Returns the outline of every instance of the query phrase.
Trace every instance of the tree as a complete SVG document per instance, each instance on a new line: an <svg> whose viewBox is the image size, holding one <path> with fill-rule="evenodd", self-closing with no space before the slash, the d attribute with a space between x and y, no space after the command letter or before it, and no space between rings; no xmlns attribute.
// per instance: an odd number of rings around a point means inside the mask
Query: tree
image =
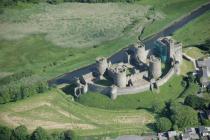
<svg viewBox="0 0 210 140"><path fill-rule="evenodd" d="M51 138L48 134L46 130L45 131L42 127L38 127L32 134L31 136L31 140L50 140Z"/></svg>
<svg viewBox="0 0 210 140"><path fill-rule="evenodd" d="M204 126L210 126L210 120L206 119L202 121Z"/></svg>
<svg viewBox="0 0 210 140"><path fill-rule="evenodd" d="M64 132L54 132L52 135L52 139L55 140L65 140L65 137Z"/></svg>
<svg viewBox="0 0 210 140"><path fill-rule="evenodd" d="M71 140L72 134L73 133L69 130L67 130L64 134L65 136L65 140Z"/></svg>
<svg viewBox="0 0 210 140"><path fill-rule="evenodd" d="M12 131L11 140L27 140L28 138L28 133L27 128L23 125L21 125L17 127Z"/></svg>
<svg viewBox="0 0 210 140"><path fill-rule="evenodd" d="M9 90L8 90L5 88L1 88L0 91L0 104L3 104L9 102L10 100Z"/></svg>
<svg viewBox="0 0 210 140"><path fill-rule="evenodd" d="M195 109L205 109L203 108L207 107L208 102L206 102L208 101L204 99L194 95L188 95L185 99L184 104L189 106Z"/></svg>
<svg viewBox="0 0 210 140"><path fill-rule="evenodd" d="M10 140L11 134L11 129L7 128L9 127L0 126L0 140Z"/></svg>
<svg viewBox="0 0 210 140"><path fill-rule="evenodd" d="M162 113L162 112L165 107L165 103L161 101L155 101L152 105L152 111L156 113Z"/></svg>
<svg viewBox="0 0 210 140"><path fill-rule="evenodd" d="M188 79L190 83L196 82L196 76L191 72L190 72L186 75L188 75Z"/></svg>
<svg viewBox="0 0 210 140"><path fill-rule="evenodd" d="M157 120L156 127L159 132L162 132L167 131L171 129L172 125L171 121L167 118L165 117L161 117L163 118L160 118Z"/></svg>
<svg viewBox="0 0 210 140"><path fill-rule="evenodd" d="M192 127L198 125L198 115L196 111L192 108L191 107L179 104L171 104L170 109L170 117L173 123L173 124L179 126L177 127L183 129L181 128Z"/></svg>

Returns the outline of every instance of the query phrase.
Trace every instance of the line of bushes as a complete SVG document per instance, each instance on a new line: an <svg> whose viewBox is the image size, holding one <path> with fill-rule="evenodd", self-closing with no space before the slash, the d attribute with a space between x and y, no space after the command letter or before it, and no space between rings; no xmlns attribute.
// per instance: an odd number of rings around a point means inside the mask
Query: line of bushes
<svg viewBox="0 0 210 140"><path fill-rule="evenodd" d="M27 129L24 125L21 125L13 129L11 129L9 128L4 126L0 126L0 139L3 140L71 140L72 138L72 132L69 130L68 130L64 132L55 132L51 134L49 134L46 130L41 127L36 128L30 135Z"/></svg>
<svg viewBox="0 0 210 140"><path fill-rule="evenodd" d="M33 95L34 94L39 94L44 92L48 90L49 89L48 84L48 83L38 76L29 74L30 73L22 72L20 73L22 74L18 73L18 74L16 73L13 75L7 77L2 80L7 82L3 83L0 86L0 104L2 104L19 100ZM30 77L27 77L28 76Z"/></svg>
<svg viewBox="0 0 210 140"><path fill-rule="evenodd" d="M34 73L34 72L30 70L26 70L24 71L18 72L11 75L5 77L1 79L0 80L0 85L10 84L8 83L12 82L17 81L23 78L32 76Z"/></svg>

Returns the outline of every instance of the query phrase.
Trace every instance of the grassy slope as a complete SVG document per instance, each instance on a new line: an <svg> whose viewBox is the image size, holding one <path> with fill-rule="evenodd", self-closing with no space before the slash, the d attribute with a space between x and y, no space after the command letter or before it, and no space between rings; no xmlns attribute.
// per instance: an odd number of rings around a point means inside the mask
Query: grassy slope
<svg viewBox="0 0 210 140"><path fill-rule="evenodd" d="M181 83L182 77L180 76L174 76L169 82L161 87L160 88L160 93L157 94L157 93L150 92L150 91L137 94L119 96L116 100L112 101L109 97L99 94L95 93L93 93L82 95L78 101L82 104L89 106L102 108L107 109L139 109L143 108L146 109L150 109L153 102L154 103L156 101L167 101L171 99L176 99L183 90L183 86L182 88Z"/></svg>
<svg viewBox="0 0 210 140"><path fill-rule="evenodd" d="M74 49L70 49L58 48L51 43L45 40L43 35L34 35L26 37L21 40L13 42L11 41L1 41L0 46L0 62L1 72L12 72L23 69L28 68L32 69L36 71L41 75L46 77L48 79L55 76L63 73L86 65L93 62L97 56L109 56L120 49L137 40L138 33L134 34L130 34L128 33L121 37L111 41L107 41L99 45L95 48ZM185 14L202 3L206 2L206 0L187 0L178 0L175 5L173 1L159 1L161 0L155 1L151 0L147 1L146 0L138 2L141 4L147 4L153 5L158 10L162 11L166 14L166 18L162 21L158 21L151 25L149 25L145 32L144 36L155 32L159 30L167 24ZM53 61L58 65L52 66ZM176 9L179 5L179 10Z"/></svg>
<svg viewBox="0 0 210 140"><path fill-rule="evenodd" d="M69 97L60 92L56 90L54 90L47 93L40 95L36 95L30 98L20 101L13 103L9 103L5 105L0 105L0 123L13 127L20 124L24 124L31 130L35 129L38 125L50 130L60 129L58 130L67 129L73 129L76 134L80 136L97 135L108 135L109 133L116 134L136 133L140 134L147 131L151 131L146 125L150 123L154 122L154 118L152 114L144 110L140 110L136 111L135 110L121 111L111 111L93 108L87 107L71 101Z"/></svg>
<svg viewBox="0 0 210 140"><path fill-rule="evenodd" d="M194 66L192 62L185 59L183 59L183 61L181 65L181 75L186 76L187 73L191 71L191 72L194 71Z"/></svg>
<svg viewBox="0 0 210 140"><path fill-rule="evenodd" d="M182 42L185 48L184 47L184 52L188 54L188 55L197 59L198 58L208 55L206 52L196 47L195 45L198 45L203 44L203 47L207 42L207 40L210 40L210 12L208 12L196 19L190 23L186 26L179 30L174 34L174 36L178 41Z"/></svg>
<svg viewBox="0 0 210 140"><path fill-rule="evenodd" d="M187 14L193 9L197 7L203 3L208 2L208 0L199 0L201 1L193 0L176 0L172 1L164 0L147 0L141 2L149 4L154 5L154 8L159 10L163 12L166 15L164 20L156 21L154 23L147 27L143 35L145 37L151 34L152 33L157 32L166 25L170 23L172 23L173 20L178 19Z"/></svg>

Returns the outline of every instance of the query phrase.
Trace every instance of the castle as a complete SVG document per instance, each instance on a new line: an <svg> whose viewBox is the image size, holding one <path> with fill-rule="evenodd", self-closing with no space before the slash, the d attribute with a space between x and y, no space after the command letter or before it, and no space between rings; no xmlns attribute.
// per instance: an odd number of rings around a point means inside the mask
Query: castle
<svg viewBox="0 0 210 140"><path fill-rule="evenodd" d="M109 96L113 99L116 99L120 95L138 93L150 90L154 91L159 92L159 87L165 83L175 74L180 74L180 65L182 62L182 43L176 42L173 38L169 37L163 37L156 40L153 47L147 50L145 46L140 40L135 44L131 45L127 48L123 50L123 56L121 62L115 63L112 64L108 59L103 57L96 60L95 69L91 72L80 77L76 78L76 86L74 89L74 93L76 97L86 93L89 91L98 92L105 94ZM106 81L110 85L103 85L101 81Z"/></svg>

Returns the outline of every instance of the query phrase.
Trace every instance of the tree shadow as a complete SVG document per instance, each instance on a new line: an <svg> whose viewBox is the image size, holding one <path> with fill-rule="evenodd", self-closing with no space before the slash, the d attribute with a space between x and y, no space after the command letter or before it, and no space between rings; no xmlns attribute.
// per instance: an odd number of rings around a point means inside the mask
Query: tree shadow
<svg viewBox="0 0 210 140"><path fill-rule="evenodd" d="M154 131L155 132L157 132L158 131L156 127L155 128L155 123L150 123L146 124L146 127Z"/></svg>

